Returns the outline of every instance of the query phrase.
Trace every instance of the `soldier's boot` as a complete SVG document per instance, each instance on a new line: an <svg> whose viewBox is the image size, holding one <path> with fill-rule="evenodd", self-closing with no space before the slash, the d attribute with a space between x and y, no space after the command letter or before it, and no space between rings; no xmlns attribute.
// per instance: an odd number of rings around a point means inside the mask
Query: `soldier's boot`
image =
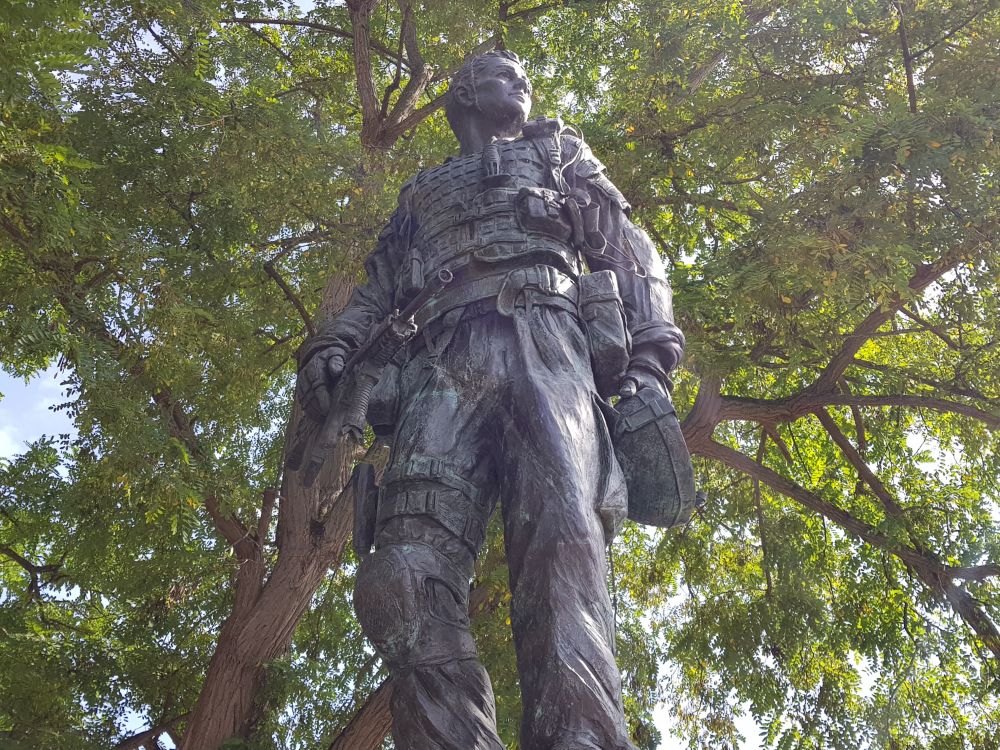
<svg viewBox="0 0 1000 750"><path fill-rule="evenodd" d="M390 669L394 680L392 704L393 734L396 750L504 750L496 731L494 697L488 676L478 659L477 651L469 630L468 594L473 562L471 554L457 555L430 544L435 534L421 542L420 523L441 529L433 521L410 517L402 521L409 533L388 542L380 533L382 545L360 563L355 590L355 609L364 631Z"/></svg>

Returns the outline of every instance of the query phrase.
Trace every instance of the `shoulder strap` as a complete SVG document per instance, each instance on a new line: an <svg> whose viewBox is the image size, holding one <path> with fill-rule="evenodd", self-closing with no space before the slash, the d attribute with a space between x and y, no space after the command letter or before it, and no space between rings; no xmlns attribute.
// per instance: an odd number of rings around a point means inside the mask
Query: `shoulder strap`
<svg viewBox="0 0 1000 750"><path fill-rule="evenodd" d="M524 138L532 141L547 165L555 188L564 193L569 194L569 187L562 174L562 159L560 135L564 127L561 118L538 117L526 123L521 130Z"/></svg>

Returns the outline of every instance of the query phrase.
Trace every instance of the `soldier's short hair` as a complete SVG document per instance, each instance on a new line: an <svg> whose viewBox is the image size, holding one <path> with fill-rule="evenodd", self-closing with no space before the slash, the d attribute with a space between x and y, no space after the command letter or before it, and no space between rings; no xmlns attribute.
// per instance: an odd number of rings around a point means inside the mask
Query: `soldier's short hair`
<svg viewBox="0 0 1000 750"><path fill-rule="evenodd" d="M445 111L447 119L453 130L456 129L457 120L462 106L457 101L452 93L461 88L468 88L476 100L476 78L477 72L488 59L495 57L510 60L521 66L522 62L518 55L508 50L502 49L494 49L466 60L460 69L452 76L445 102Z"/></svg>

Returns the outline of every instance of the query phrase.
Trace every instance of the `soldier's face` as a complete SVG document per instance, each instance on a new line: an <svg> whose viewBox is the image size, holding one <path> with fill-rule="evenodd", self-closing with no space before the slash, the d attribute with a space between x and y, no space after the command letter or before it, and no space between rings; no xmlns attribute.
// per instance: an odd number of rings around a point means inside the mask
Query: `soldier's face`
<svg viewBox="0 0 1000 750"><path fill-rule="evenodd" d="M526 120L530 112L532 104L532 88L523 68L517 62L497 57L488 57L476 71L476 98L479 111L499 124L502 136L512 129L515 135Z"/></svg>

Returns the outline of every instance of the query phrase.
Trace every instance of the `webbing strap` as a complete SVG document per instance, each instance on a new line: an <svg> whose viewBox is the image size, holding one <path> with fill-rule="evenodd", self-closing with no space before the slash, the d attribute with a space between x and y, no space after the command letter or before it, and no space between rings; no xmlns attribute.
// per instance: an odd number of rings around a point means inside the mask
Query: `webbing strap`
<svg viewBox="0 0 1000 750"><path fill-rule="evenodd" d="M651 397L644 388L637 395L644 403L643 407L625 417L622 421L622 429L626 432L633 432L641 428L665 415L675 413L674 406L668 395Z"/></svg>
<svg viewBox="0 0 1000 750"><path fill-rule="evenodd" d="M572 278L549 266L535 266L530 268L501 273L465 282L448 288L441 296L431 299L417 314L414 320L418 327L422 327L450 310L486 299L496 299L503 290L507 296L513 295L513 300L521 290L529 289L538 291L545 295L564 298L575 306L578 292L576 283Z"/></svg>
<svg viewBox="0 0 1000 750"><path fill-rule="evenodd" d="M457 490L467 497L472 502L478 502L482 493L477 487L463 478L444 461L426 456L415 456L406 461L396 464L386 471L383 480L383 486L388 486L396 482L407 480L427 480L439 483Z"/></svg>

